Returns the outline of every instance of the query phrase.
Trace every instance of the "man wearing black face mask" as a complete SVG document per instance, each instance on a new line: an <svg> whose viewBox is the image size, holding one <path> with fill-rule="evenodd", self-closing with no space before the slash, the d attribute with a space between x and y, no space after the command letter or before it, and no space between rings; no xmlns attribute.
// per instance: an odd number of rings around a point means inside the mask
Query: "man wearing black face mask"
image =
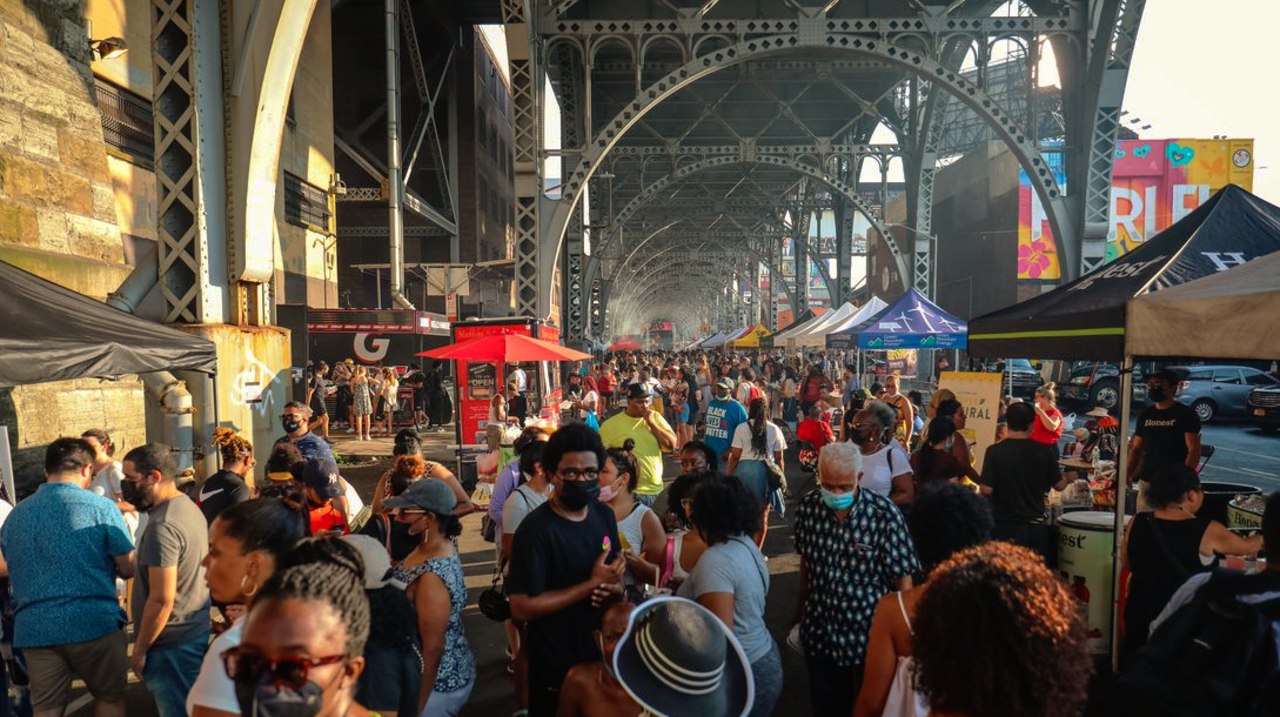
<svg viewBox="0 0 1280 717"><path fill-rule="evenodd" d="M1168 465L1181 463L1194 469L1198 466L1201 453L1201 422L1193 409L1176 401L1176 390L1180 382L1178 375L1170 369L1163 369L1147 377L1148 394L1154 405L1144 409L1139 416L1135 433L1130 443L1128 460L1130 481L1144 481Z"/></svg>
<svg viewBox="0 0 1280 717"><path fill-rule="evenodd" d="M532 511L521 523L513 539L507 583L513 617L528 623L529 677L529 714L533 717L553 717L557 710L560 687L571 666L599 658L592 634L596 606L622 595L621 577L626 565L618 554L620 543L613 511L598 502L600 468L606 456L599 434L582 424L570 424L553 433L543 451L543 466L554 487L550 500Z"/></svg>
<svg viewBox="0 0 1280 717"><path fill-rule="evenodd" d="M122 494L131 504L148 513L148 523L137 544L137 580L133 593L133 618L136 636L130 666L154 696L160 717L179 717L186 714L185 702L197 676L208 644L210 596L201 562L208 551L208 527L202 511L175 486L176 464L169 446L148 443L132 450L123 458Z"/></svg>
<svg viewBox="0 0 1280 717"><path fill-rule="evenodd" d="M286 442L290 442L297 446L303 457L308 460L318 460L335 461L331 448L325 440L312 433L308 427L311 415L311 409L305 403L293 401L286 404L281 416L281 423L286 435L276 441L276 445Z"/></svg>

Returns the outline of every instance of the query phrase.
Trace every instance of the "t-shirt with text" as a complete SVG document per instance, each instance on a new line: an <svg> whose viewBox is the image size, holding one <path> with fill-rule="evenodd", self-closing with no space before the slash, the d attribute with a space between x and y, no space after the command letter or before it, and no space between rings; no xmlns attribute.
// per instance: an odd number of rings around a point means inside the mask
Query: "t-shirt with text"
<svg viewBox="0 0 1280 717"><path fill-rule="evenodd" d="M1143 410L1138 419L1134 436L1142 439L1142 477L1149 482L1160 469L1168 465L1185 463L1188 453L1186 434L1199 434L1201 430L1200 420L1193 409L1175 401L1170 408L1162 409L1152 406Z"/></svg>
<svg viewBox="0 0 1280 717"><path fill-rule="evenodd" d="M746 411L738 401L713 399L707 406L704 420L705 424L705 435L704 442L714 451L717 456L723 456L729 450L737 426L746 422L747 418Z"/></svg>

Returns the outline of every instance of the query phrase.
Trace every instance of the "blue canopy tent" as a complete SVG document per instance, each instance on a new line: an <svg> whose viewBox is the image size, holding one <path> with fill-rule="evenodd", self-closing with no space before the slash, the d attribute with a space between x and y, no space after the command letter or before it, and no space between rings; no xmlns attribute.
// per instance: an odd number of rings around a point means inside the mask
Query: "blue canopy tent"
<svg viewBox="0 0 1280 717"><path fill-rule="evenodd" d="M913 288L893 303L862 323L847 330L826 335L826 348L831 349L889 350L896 349L962 349L967 347L968 326L966 322L945 312Z"/></svg>

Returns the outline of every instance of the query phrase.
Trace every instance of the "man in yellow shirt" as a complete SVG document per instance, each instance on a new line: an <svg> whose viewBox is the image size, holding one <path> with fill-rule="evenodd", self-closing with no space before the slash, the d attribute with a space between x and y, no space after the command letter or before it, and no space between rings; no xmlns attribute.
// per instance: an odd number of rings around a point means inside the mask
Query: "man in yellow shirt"
<svg viewBox="0 0 1280 717"><path fill-rule="evenodd" d="M633 453L639 466L639 474L634 493L636 498L645 505L652 506L663 489L663 474L662 453L673 450L676 443L675 433L663 416L650 408L652 397L649 387L641 382L628 386L626 409L602 423L599 433L607 448L622 447L628 438L634 441Z"/></svg>

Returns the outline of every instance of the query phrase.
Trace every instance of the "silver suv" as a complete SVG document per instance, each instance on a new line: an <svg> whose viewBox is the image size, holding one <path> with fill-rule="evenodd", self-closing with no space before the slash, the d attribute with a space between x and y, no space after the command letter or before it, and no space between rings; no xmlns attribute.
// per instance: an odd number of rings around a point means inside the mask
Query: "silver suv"
<svg viewBox="0 0 1280 717"><path fill-rule="evenodd" d="M1253 389L1280 385L1280 381L1257 368L1227 365L1207 365L1203 366L1175 366L1169 367L1182 377L1177 398L1178 401L1193 408L1202 422L1207 422L1219 417L1243 417L1249 415L1248 396Z"/></svg>

